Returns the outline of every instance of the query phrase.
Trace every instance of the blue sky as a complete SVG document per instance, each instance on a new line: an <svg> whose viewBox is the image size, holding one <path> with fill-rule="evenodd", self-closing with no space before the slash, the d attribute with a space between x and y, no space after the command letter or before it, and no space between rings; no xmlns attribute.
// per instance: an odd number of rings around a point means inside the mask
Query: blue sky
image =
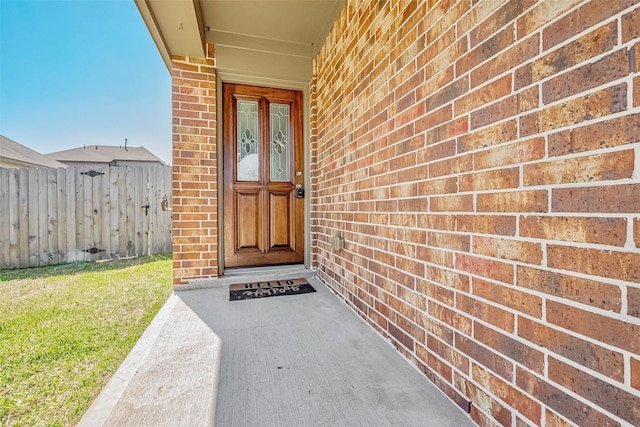
<svg viewBox="0 0 640 427"><path fill-rule="evenodd" d="M144 146L166 162L171 160L171 82L170 75L145 26L133 0L0 0L0 133L43 154L90 144L121 145L127 137L129 146Z"/></svg>

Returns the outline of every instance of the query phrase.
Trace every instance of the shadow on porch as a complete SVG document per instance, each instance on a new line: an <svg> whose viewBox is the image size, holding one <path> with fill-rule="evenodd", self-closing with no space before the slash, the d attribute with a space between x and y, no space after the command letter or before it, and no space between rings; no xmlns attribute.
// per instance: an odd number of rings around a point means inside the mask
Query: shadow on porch
<svg viewBox="0 0 640 427"><path fill-rule="evenodd" d="M244 270L217 280L212 287L176 292L168 301L110 382L89 410L79 425L195 426L214 424L224 426L457 426L472 425L470 419L342 302L309 271L298 267L282 267L276 270L262 269ZM308 294L229 302L227 284L272 279L274 273L280 278L306 277L318 292Z"/></svg>

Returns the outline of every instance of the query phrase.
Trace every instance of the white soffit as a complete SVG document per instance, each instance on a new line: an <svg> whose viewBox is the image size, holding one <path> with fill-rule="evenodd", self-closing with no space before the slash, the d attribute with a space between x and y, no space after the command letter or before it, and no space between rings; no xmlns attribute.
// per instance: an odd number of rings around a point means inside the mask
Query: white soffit
<svg viewBox="0 0 640 427"><path fill-rule="evenodd" d="M227 55L221 59L226 61L230 52L237 52L233 55L252 55L251 51L263 53L259 57L266 53L312 59L323 42L337 16L344 5L346 0L134 0L166 64L170 67L171 55L203 57L205 41L226 48Z"/></svg>
<svg viewBox="0 0 640 427"><path fill-rule="evenodd" d="M206 36L208 41L224 43L234 43L238 47L260 50L273 50L294 55L313 57L318 48L323 42L337 15L344 5L344 1L328 0L251 0L217 1L203 1L203 15L205 26L210 28Z"/></svg>

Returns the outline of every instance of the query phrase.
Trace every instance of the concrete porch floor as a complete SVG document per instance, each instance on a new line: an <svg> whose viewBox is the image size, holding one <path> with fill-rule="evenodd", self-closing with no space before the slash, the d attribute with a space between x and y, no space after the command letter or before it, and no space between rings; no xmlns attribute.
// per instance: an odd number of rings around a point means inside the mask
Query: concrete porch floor
<svg viewBox="0 0 640 427"><path fill-rule="evenodd" d="M80 422L79 426L207 426L347 426L459 426L474 425L468 417L404 359L314 276L313 272L295 266L276 269L253 269L234 272L208 284L197 285L211 287L177 292L172 295L103 391ZM290 278L306 276L317 292L308 294L232 302L228 300L228 284Z"/></svg>

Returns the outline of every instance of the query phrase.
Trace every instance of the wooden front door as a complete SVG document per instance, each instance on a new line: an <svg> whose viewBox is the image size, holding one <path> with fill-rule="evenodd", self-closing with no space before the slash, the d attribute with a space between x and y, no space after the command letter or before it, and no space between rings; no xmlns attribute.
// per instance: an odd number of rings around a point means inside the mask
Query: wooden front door
<svg viewBox="0 0 640 427"><path fill-rule="evenodd" d="M304 262L304 183L302 147L303 133L302 92L232 84L223 84L223 123L224 141L223 148L224 182L224 258L226 267L268 265Z"/></svg>

